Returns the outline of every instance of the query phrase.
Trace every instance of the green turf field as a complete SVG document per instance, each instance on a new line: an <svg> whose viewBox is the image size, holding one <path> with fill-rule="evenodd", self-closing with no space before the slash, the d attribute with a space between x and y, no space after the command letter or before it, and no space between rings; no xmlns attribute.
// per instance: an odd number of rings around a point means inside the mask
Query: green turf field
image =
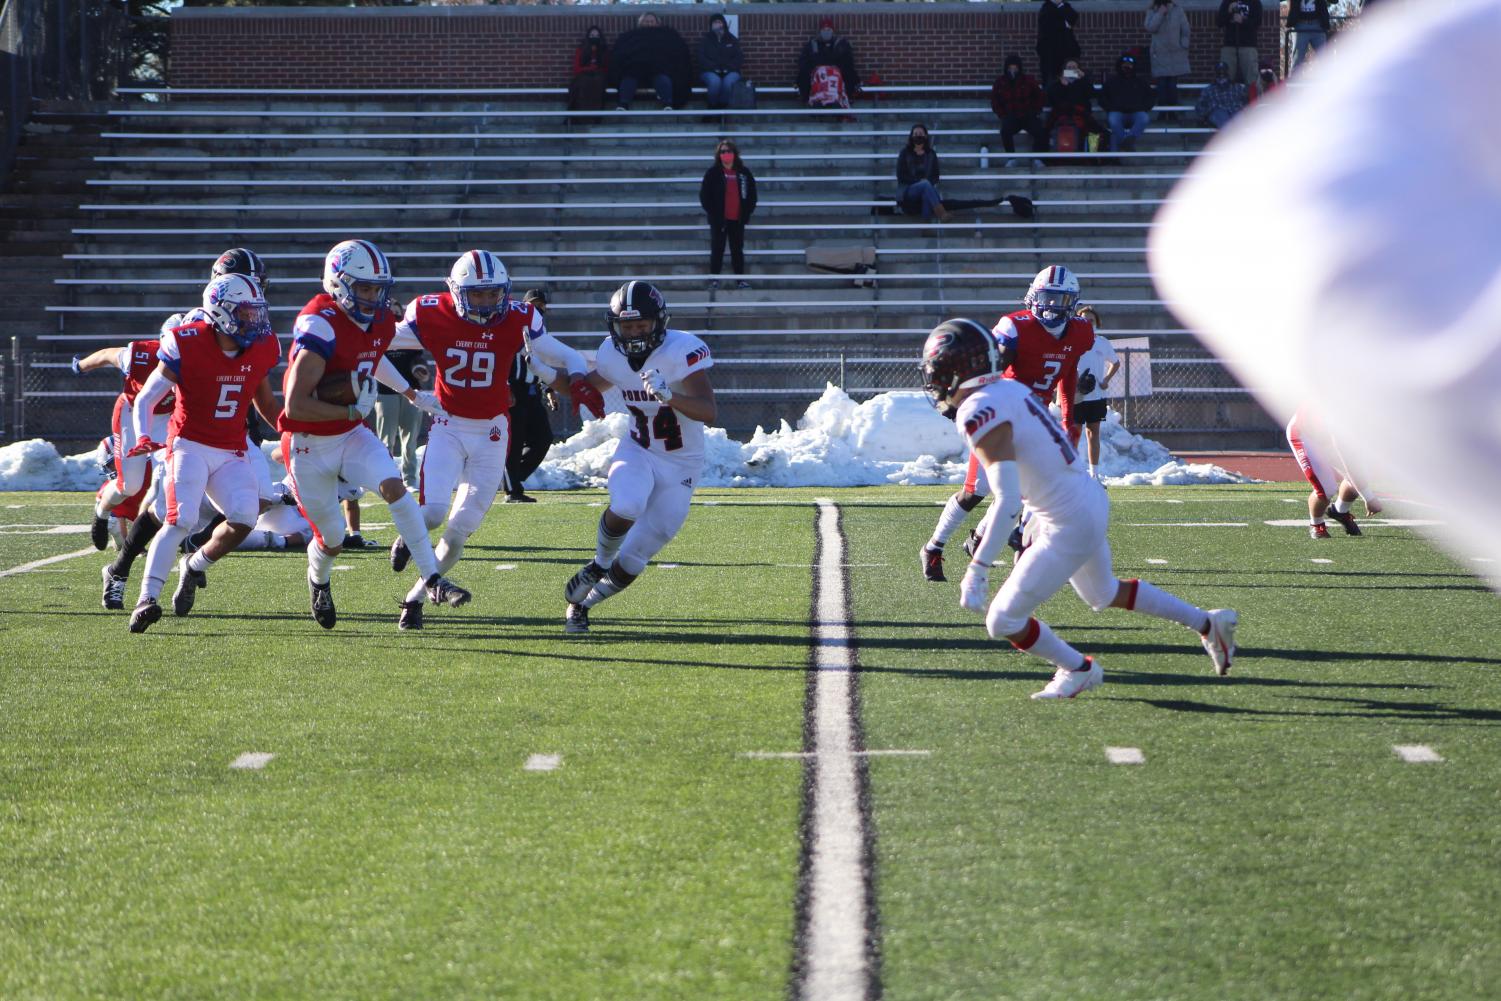
<svg viewBox="0 0 1501 1001"><path fill-rule="evenodd" d="M1365 538L1312 543L1300 528L1263 524L1302 516L1302 490L1285 486L1112 489L1117 573L1145 577L1195 603L1241 611L1240 652L1230 679L1218 679L1190 631L1119 610L1094 615L1070 591L1050 601L1040 615L1106 667L1105 687L1061 705L1028 700L1051 673L1041 662L986 639L981 620L957 607L957 584L924 584L916 560L946 490L703 491L682 534L633 588L596 609L589 638L564 639L560 586L590 552L601 493L549 494L537 505L496 507L453 576L476 594L470 607L430 612L423 634L395 631L397 582L380 551L341 556L333 578L341 624L328 634L309 620L301 555L241 554L216 567L192 617L166 617L142 637L99 606L99 553L0 577L0 998L785 998L794 961L805 765L798 758L746 756L803 749L816 495L842 507L866 747L930 753L869 758L881 996L892 999L1495 998L1501 980L1501 603L1468 572L1403 528L1371 525ZM0 572L86 548L87 497L0 493ZM366 505L366 535L390 542L384 508ZM1393 745L1427 745L1442 762L1406 764ZM1106 747L1140 748L1144 765L1110 765ZM246 751L276 755L260 771L229 768ZM527 771L532 755L561 755L555 771Z"/></svg>

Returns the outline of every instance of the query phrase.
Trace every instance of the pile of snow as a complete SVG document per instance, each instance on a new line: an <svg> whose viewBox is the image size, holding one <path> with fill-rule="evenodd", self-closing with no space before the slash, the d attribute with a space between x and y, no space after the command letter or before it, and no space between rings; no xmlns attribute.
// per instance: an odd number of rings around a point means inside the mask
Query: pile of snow
<svg viewBox="0 0 1501 1001"><path fill-rule="evenodd" d="M775 431L758 430L748 442L739 443L717 428L707 429L705 467L702 486L820 487L962 483L968 454L956 427L933 409L922 393L906 391L884 393L859 405L831 384L794 427L783 421ZM1128 432L1113 411L1102 427L1101 472L1112 485L1155 485L1254 481L1211 464L1181 464L1159 443ZM573 437L552 447L547 460L525 484L529 489L544 490L603 485L617 441L629 432L629 418L623 413L613 413L588 423ZM0 490L95 490L102 480L101 450L63 458L50 443L37 439L0 447ZM274 476L281 476L280 464L272 463ZM269 461L272 442L263 446Z"/></svg>

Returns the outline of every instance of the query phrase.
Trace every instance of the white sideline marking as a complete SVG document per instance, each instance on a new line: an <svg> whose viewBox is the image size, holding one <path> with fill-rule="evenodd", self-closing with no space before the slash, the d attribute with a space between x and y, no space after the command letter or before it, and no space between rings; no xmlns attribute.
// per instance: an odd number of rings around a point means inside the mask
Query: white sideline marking
<svg viewBox="0 0 1501 1001"><path fill-rule="evenodd" d="M362 522L362 528L379 529L384 529L393 527L393 523L371 522Z"/></svg>
<svg viewBox="0 0 1501 1001"><path fill-rule="evenodd" d="M1249 523L1241 522L1155 522L1151 523L1128 523L1127 527L1249 527Z"/></svg>
<svg viewBox="0 0 1501 1001"><path fill-rule="evenodd" d="M539 771L543 772L557 770L562 764L562 754L531 754L522 767L527 771Z"/></svg>
<svg viewBox="0 0 1501 1001"><path fill-rule="evenodd" d="M26 563L8 570L0 571L0 578L26 573L51 564L99 552L91 546L87 548Z"/></svg>
<svg viewBox="0 0 1501 1001"><path fill-rule="evenodd" d="M1444 762L1444 758L1427 745L1393 745L1393 750L1400 759L1408 763L1427 763Z"/></svg>
<svg viewBox="0 0 1501 1001"><path fill-rule="evenodd" d="M1438 520L1368 517L1360 520L1359 525L1364 526L1409 527L1420 527L1441 525L1445 523ZM1287 519L1267 520L1262 523L1272 527L1306 527L1308 523L1307 518L1301 519Z"/></svg>
<svg viewBox="0 0 1501 1001"><path fill-rule="evenodd" d="M1120 765L1138 765L1146 763L1143 752L1139 748L1131 747L1115 747L1107 746L1105 750L1106 756L1110 763Z"/></svg>
<svg viewBox="0 0 1501 1001"><path fill-rule="evenodd" d="M924 749L881 749L854 752L855 756L873 757L878 756L908 757L929 756L934 752ZM754 751L752 752L742 752L741 757L758 760L807 759L815 757L813 752L766 752Z"/></svg>
<svg viewBox="0 0 1501 1001"><path fill-rule="evenodd" d="M245 752L240 755L229 764L229 768L240 770L260 770L276 756L274 753L260 752Z"/></svg>
<svg viewBox="0 0 1501 1001"><path fill-rule="evenodd" d="M1182 504L1185 502L1180 499L1166 499L1163 503L1172 504Z"/></svg>
<svg viewBox="0 0 1501 1001"><path fill-rule="evenodd" d="M806 926L802 947L805 960L798 997L820 1001L863 1001L868 996L870 977L865 947L866 921L870 906L863 865L867 834L861 812L855 724L851 717L854 666L842 567L846 555L837 506L829 498L814 498L818 508L817 534L818 540L817 601L813 634L814 656L812 779Z"/></svg>
<svg viewBox="0 0 1501 1001"><path fill-rule="evenodd" d="M658 569L674 569L681 568L681 564L675 563L658 563Z"/></svg>
<svg viewBox="0 0 1501 1001"><path fill-rule="evenodd" d="M1333 564L1334 560L1323 558L1311 558L1310 562L1314 564Z"/></svg>
<svg viewBox="0 0 1501 1001"><path fill-rule="evenodd" d="M92 530L90 525L42 523L38 524L14 523L0 524L0 535L54 535L87 534Z"/></svg>
<svg viewBox="0 0 1501 1001"><path fill-rule="evenodd" d="M1165 559L1149 558L1144 562L1154 565L1165 565L1169 562Z"/></svg>
<svg viewBox="0 0 1501 1001"><path fill-rule="evenodd" d="M892 564L886 563L852 563L846 562L841 565L846 568L859 567L887 567ZM807 563L778 563L772 565L777 567L810 569L812 565Z"/></svg>
<svg viewBox="0 0 1501 1001"><path fill-rule="evenodd" d="M517 569L515 564L499 564L494 568L498 571L508 571Z"/></svg>
<svg viewBox="0 0 1501 1001"><path fill-rule="evenodd" d="M354 569L354 565L333 565L330 569L334 571L346 571Z"/></svg>
<svg viewBox="0 0 1501 1001"><path fill-rule="evenodd" d="M22 504L12 504L10 505L6 505L7 509L15 510L22 509L26 506Z"/></svg>

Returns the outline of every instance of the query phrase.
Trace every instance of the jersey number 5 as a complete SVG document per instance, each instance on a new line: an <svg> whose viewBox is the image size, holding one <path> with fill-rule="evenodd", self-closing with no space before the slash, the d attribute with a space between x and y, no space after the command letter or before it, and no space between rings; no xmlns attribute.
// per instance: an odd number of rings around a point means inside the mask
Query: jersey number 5
<svg viewBox="0 0 1501 1001"><path fill-rule="evenodd" d="M237 414L240 404L240 394L246 386L242 383L221 384L219 397L214 414L215 419L233 419Z"/></svg>
<svg viewBox="0 0 1501 1001"><path fill-rule="evenodd" d="M653 436L662 443L665 451L674 451L683 448L682 431L674 410L667 406L662 406L650 421L642 410L633 406L627 406L634 422L630 435L641 447L649 449Z"/></svg>
<svg viewBox="0 0 1501 1001"><path fill-rule="evenodd" d="M471 352L456 348L448 348L445 353L445 357L454 363L443 371L446 385L457 388L489 388L493 383L496 361L495 353L486 351L477 351ZM469 374L466 376L461 373L467 366Z"/></svg>

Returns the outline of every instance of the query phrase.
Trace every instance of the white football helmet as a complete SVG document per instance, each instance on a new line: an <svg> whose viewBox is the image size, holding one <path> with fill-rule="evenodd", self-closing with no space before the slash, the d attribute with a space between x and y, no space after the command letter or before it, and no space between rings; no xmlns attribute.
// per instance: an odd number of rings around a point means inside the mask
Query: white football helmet
<svg viewBox="0 0 1501 1001"><path fill-rule="evenodd" d="M231 274L217 277L209 282L203 293L202 308L207 317L219 330L232 339L243 349L272 332L266 302L260 288L252 277Z"/></svg>
<svg viewBox="0 0 1501 1001"><path fill-rule="evenodd" d="M485 324L506 308L512 283L506 268L496 254L482 250L470 250L457 259L446 282L459 316L476 324ZM499 289L502 295L493 307L476 307L470 302L469 293L473 291Z"/></svg>
<svg viewBox="0 0 1501 1001"><path fill-rule="evenodd" d="M1080 297L1080 284L1076 275L1064 266L1056 265L1045 268L1035 276L1022 302L1039 321L1052 332L1062 329L1073 314Z"/></svg>
<svg viewBox="0 0 1501 1001"><path fill-rule="evenodd" d="M394 282L390 266L384 254L368 241L348 240L338 244L329 251L325 261L323 284L324 289L349 316L358 323L370 323L381 310L387 308L390 292ZM380 290L373 296L356 297L353 287L356 282L377 284Z"/></svg>

